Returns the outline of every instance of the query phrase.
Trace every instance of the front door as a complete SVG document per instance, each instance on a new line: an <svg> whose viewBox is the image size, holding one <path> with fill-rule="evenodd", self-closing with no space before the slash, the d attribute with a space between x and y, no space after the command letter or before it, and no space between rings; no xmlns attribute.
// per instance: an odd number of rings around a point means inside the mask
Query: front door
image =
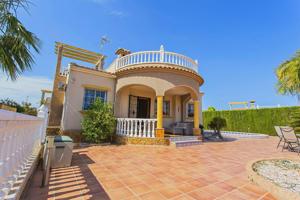
<svg viewBox="0 0 300 200"><path fill-rule="evenodd" d="M151 99L149 98L136 96L130 95L129 98L129 115L128 113L129 118L150 118L150 105Z"/></svg>
<svg viewBox="0 0 300 200"><path fill-rule="evenodd" d="M150 118L150 98L138 97L137 104L137 118Z"/></svg>

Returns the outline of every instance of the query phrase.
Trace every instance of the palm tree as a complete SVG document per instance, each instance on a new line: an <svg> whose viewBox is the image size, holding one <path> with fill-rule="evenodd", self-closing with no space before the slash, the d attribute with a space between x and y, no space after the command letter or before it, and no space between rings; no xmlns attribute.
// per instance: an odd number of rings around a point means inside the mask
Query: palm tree
<svg viewBox="0 0 300 200"><path fill-rule="evenodd" d="M0 68L11 80L15 80L20 74L26 70L31 69L32 64L34 63L33 56L30 50L32 49L39 54L40 40L31 32L26 29L16 16L17 9L20 8L27 10L28 6L28 0L1 0L0 3Z"/></svg>
<svg viewBox="0 0 300 200"><path fill-rule="evenodd" d="M277 87L278 91L280 94L289 95L296 95L298 98L298 103L300 106L300 51L297 51L295 56L281 64L276 70L276 74L278 79Z"/></svg>

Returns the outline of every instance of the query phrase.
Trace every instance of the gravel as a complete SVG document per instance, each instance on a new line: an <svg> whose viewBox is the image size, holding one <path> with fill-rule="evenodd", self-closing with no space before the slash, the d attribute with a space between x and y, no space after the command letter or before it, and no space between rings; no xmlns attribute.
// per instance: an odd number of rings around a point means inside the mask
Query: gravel
<svg viewBox="0 0 300 200"><path fill-rule="evenodd" d="M300 161L287 160L283 160L275 159L273 160L265 160L256 162L253 166L253 170L257 172L258 174L271 181L277 185L281 187L291 191L291 192L295 192L300 194Z"/></svg>

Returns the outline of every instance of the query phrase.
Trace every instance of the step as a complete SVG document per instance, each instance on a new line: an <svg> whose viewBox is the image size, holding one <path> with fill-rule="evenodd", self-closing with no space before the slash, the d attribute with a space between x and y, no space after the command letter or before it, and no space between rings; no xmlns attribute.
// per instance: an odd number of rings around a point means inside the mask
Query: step
<svg viewBox="0 0 300 200"><path fill-rule="evenodd" d="M185 141L198 140L198 136L177 136L173 137L170 137L169 140L170 142L179 141Z"/></svg>
<svg viewBox="0 0 300 200"><path fill-rule="evenodd" d="M189 146L200 145L201 143L201 141L199 140L188 140L186 141L179 141L171 142L171 145L177 147L184 147Z"/></svg>

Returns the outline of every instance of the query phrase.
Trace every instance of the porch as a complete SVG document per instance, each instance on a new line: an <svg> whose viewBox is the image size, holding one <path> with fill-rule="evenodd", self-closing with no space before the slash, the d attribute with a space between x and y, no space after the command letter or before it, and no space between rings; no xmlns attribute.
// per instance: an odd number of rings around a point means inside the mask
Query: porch
<svg viewBox="0 0 300 200"><path fill-rule="evenodd" d="M121 88L116 92L115 114L117 118L117 126L116 131L117 135L129 137L148 138L164 138L166 134L193 135L200 135L199 125L201 117L201 106L199 102L201 97L198 93L188 86L177 86L167 90L160 94L152 87L146 85L136 84L132 84ZM176 124L188 124L189 126L185 127L181 127L182 131L179 132L172 128Z"/></svg>

